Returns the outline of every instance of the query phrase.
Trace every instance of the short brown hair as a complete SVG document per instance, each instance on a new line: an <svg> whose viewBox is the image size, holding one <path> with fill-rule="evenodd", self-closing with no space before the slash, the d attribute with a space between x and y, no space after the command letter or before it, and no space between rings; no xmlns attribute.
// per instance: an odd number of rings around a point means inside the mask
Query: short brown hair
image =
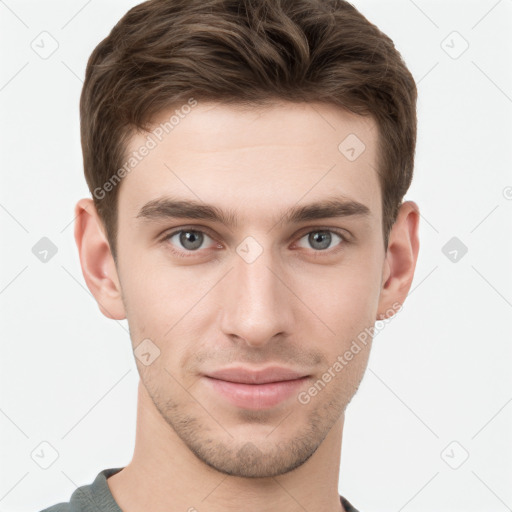
<svg viewBox="0 0 512 512"><path fill-rule="evenodd" d="M154 116L174 106L186 103L192 97L197 100L250 105L264 104L271 100L322 102L339 106L358 115L370 115L378 125L379 155L378 172L382 195L383 234L386 249L389 233L412 179L417 128L416 109L417 91L415 82L391 39L365 18L353 5L343 0L149 0L130 9L94 50L88 61L80 103L81 133L85 177L101 219L104 224L112 253L116 260L117 218L119 186L113 186L112 178L126 159L126 144L136 131L148 130Z"/></svg>

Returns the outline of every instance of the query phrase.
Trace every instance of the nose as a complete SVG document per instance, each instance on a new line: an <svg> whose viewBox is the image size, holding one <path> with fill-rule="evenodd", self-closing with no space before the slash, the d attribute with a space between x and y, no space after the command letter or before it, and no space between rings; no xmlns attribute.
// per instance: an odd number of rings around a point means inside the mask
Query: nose
<svg viewBox="0 0 512 512"><path fill-rule="evenodd" d="M293 310L295 298L290 290L291 286L290 279L272 255L270 250L264 250L255 261L249 262L237 254L233 257L234 267L225 281L221 293L222 300L221 327L223 333L233 339L241 339L248 345L255 348L264 346L279 336L286 336L290 334L294 323Z"/></svg>

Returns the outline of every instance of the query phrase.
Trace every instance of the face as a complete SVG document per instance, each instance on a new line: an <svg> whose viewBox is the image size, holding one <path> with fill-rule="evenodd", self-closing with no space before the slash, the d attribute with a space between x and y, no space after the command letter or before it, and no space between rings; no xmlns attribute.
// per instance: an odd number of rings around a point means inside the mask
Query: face
<svg viewBox="0 0 512 512"><path fill-rule="evenodd" d="M382 230L381 197L377 173L377 130L373 121L324 105L279 103L267 108L242 109L238 107L199 103L166 135L149 152L124 179L119 192L118 277L134 350L145 340L146 361L136 360L142 383L161 417L199 459L222 473L247 477L276 476L300 466L314 453L344 411L358 387L366 367L370 348L370 341L347 361L345 355L360 333L374 325L379 307L385 257ZM217 371L236 367L251 370L279 367L294 371L300 377L287 384L231 384L207 376ZM366 146L355 160L339 149L339 145L352 133ZM146 133L132 137L128 152L136 151L148 142ZM200 204L191 214L177 208L177 202ZM167 112L155 121L155 126L171 117Z"/></svg>

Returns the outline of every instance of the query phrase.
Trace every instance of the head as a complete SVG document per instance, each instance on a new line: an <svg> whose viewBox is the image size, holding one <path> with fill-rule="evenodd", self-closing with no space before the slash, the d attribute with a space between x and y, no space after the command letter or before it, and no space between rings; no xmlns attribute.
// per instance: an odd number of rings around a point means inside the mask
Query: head
<svg viewBox="0 0 512 512"><path fill-rule="evenodd" d="M84 276L102 311L110 319L128 318L132 347L153 354L136 360L142 383L158 413L199 459L222 472L247 477L274 476L300 466L315 452L352 398L365 371L372 341L374 321L398 312L411 285L418 252L418 209L413 202L402 202L412 178L416 137L416 86L392 41L348 3L340 0L172 0L150 0L131 9L92 53L88 63L80 107L85 176L94 199L78 202L75 233ZM272 407L234 406L210 387L209 373L232 366L260 368L272 365L288 367L307 377L289 398ZM281 419L280 427L269 433Z"/></svg>

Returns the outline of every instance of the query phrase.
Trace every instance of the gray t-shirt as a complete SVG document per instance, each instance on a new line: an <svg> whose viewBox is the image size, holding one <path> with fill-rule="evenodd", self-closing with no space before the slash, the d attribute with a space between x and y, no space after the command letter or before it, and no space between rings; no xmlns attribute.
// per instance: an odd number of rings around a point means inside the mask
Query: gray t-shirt
<svg viewBox="0 0 512 512"><path fill-rule="evenodd" d="M92 484L79 487L72 494L69 502L65 503L59 503L43 510L40 512L122 512L119 506L114 499L107 484L107 478L121 471L124 468L111 468L102 470L97 476ZM344 497L340 496L341 503L347 512L359 512Z"/></svg>

